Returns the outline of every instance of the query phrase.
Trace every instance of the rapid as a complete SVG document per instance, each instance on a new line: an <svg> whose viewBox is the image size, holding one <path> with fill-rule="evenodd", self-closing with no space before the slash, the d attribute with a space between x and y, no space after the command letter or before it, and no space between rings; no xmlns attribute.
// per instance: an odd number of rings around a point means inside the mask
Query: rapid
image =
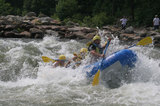
<svg viewBox="0 0 160 106"><path fill-rule="evenodd" d="M78 105L82 105L117 106L140 106L144 105L151 106L156 106L160 104L160 53L159 49L155 48L151 45L145 47L139 46L131 48L138 56L138 61L135 65L135 68L130 70L134 72L131 83L125 83L121 86L117 88L113 89L107 87L100 83L98 86L92 86L91 81L87 80L85 71L83 68L86 64L85 62L79 67L75 69L69 68L59 68L61 67L53 68L52 63L44 63L41 58L41 56L46 56L52 58L58 58L59 54L64 54L68 59L73 57L73 52L78 52L81 48L86 46L86 40L61 40L57 37L49 36L45 36L42 40L26 39L14 39L10 38L6 39L0 39L0 105L5 106L46 106L59 105L63 106ZM107 56L130 45L124 44L120 44L118 37L114 37L107 51L106 56ZM107 39L104 37L102 41L103 42Z"/></svg>

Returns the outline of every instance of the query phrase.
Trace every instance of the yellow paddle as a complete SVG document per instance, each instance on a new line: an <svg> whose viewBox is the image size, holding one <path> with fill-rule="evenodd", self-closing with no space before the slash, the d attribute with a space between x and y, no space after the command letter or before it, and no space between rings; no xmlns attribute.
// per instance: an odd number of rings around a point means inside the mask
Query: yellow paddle
<svg viewBox="0 0 160 106"><path fill-rule="evenodd" d="M93 79L92 86L98 85L99 83L99 78L101 65L104 59L104 57L103 57L101 62L100 63L98 67L98 71L95 75ZM107 49L110 43L110 39L107 43L106 48L105 46L104 54L106 54Z"/></svg>
<svg viewBox="0 0 160 106"><path fill-rule="evenodd" d="M57 61L55 60L54 60L46 56L42 56L42 60L45 62L53 62L53 63Z"/></svg>
<svg viewBox="0 0 160 106"><path fill-rule="evenodd" d="M93 79L92 86L98 85L99 84L99 80L100 70L100 68L97 73L95 75Z"/></svg>
<svg viewBox="0 0 160 106"><path fill-rule="evenodd" d="M147 37L143 39L138 42L137 45L144 45L142 46L149 44L153 43L152 42L152 38L151 37Z"/></svg>
<svg viewBox="0 0 160 106"><path fill-rule="evenodd" d="M145 45L153 43L152 42L152 38L151 37L147 37L141 40L136 44L135 44L131 46L127 48L129 48L139 45L145 46Z"/></svg>

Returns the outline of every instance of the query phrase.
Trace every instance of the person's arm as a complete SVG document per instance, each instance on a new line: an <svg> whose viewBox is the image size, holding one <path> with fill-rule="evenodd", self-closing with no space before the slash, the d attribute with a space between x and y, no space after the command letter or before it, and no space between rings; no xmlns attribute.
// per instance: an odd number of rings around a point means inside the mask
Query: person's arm
<svg viewBox="0 0 160 106"><path fill-rule="evenodd" d="M107 44L107 42L111 41L111 38L108 38L108 40L102 47L104 50Z"/></svg>
<svg viewBox="0 0 160 106"><path fill-rule="evenodd" d="M53 66L55 69L59 64L58 60Z"/></svg>
<svg viewBox="0 0 160 106"><path fill-rule="evenodd" d="M65 68L68 68L71 62L71 60L70 60L65 64Z"/></svg>
<svg viewBox="0 0 160 106"><path fill-rule="evenodd" d="M70 66L71 62L76 62L74 61L78 58L77 54L74 54L74 58L73 56L72 60L68 60L68 61L65 65L66 68Z"/></svg>
<svg viewBox="0 0 160 106"><path fill-rule="evenodd" d="M95 51L96 50L91 50L90 53L95 56L98 57L103 57L104 55L105 54L100 54Z"/></svg>
<svg viewBox="0 0 160 106"><path fill-rule="evenodd" d="M153 27L154 25L155 17L153 20Z"/></svg>

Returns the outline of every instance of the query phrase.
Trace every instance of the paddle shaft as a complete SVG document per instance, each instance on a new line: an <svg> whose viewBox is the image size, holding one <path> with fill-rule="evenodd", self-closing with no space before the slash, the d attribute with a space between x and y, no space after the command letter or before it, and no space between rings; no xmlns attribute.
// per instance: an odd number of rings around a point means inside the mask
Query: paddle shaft
<svg viewBox="0 0 160 106"><path fill-rule="evenodd" d="M133 47L137 45L135 44L131 45L133 46L128 47L128 49Z"/></svg>
<svg viewBox="0 0 160 106"><path fill-rule="evenodd" d="M110 39L107 43L103 54L105 55L109 45L110 43ZM105 57L105 56L102 58L101 64L100 62L100 68L101 66L101 65Z"/></svg>
<svg viewBox="0 0 160 106"><path fill-rule="evenodd" d="M101 62L100 63L98 67L98 70L93 79L92 86L98 85L99 83L99 81L100 69L104 59L104 57L103 57ZM110 39L107 43L107 44L104 51L104 56L110 43Z"/></svg>

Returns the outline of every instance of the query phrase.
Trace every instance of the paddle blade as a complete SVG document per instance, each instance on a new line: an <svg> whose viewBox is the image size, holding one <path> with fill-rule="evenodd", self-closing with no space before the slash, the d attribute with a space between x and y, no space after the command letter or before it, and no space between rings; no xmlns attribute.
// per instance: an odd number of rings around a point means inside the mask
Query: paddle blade
<svg viewBox="0 0 160 106"><path fill-rule="evenodd" d="M144 45L142 46L149 44L153 43L152 42L152 38L151 37L147 37L143 39L136 44L137 45Z"/></svg>
<svg viewBox="0 0 160 106"><path fill-rule="evenodd" d="M95 75L93 79L92 86L98 85L99 84L99 80L100 70L98 70L98 71Z"/></svg>
<svg viewBox="0 0 160 106"><path fill-rule="evenodd" d="M54 64L55 60L51 59L46 56L42 56L42 60L45 62L53 62Z"/></svg>

